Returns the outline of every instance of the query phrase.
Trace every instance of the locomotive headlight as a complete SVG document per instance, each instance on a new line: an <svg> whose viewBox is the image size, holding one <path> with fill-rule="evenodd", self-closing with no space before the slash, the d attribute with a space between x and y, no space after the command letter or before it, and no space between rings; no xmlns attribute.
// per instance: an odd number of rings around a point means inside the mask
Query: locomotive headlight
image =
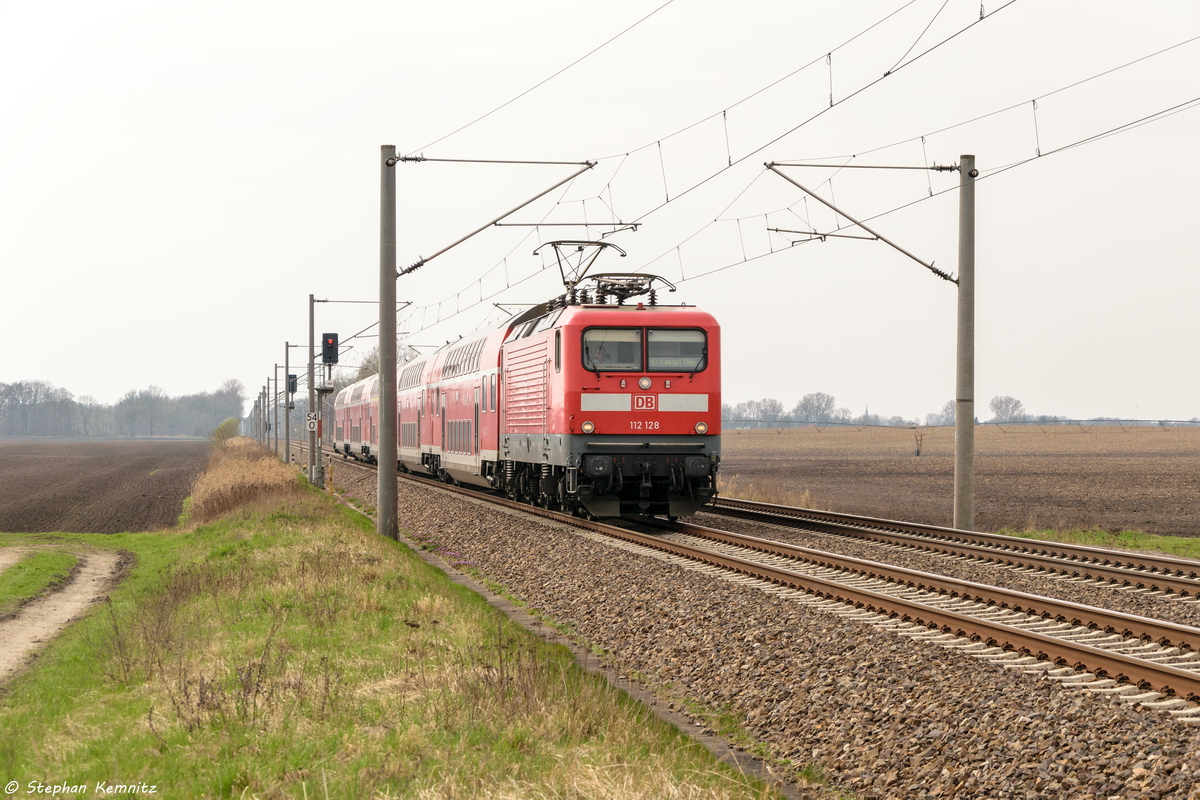
<svg viewBox="0 0 1200 800"><path fill-rule="evenodd" d="M639 379L638 385L641 389L646 390L650 389L652 385L652 380L648 377L643 377Z"/></svg>
<svg viewBox="0 0 1200 800"><path fill-rule="evenodd" d="M702 421L695 424L695 430L696 434L705 434L708 429L708 424Z"/></svg>
<svg viewBox="0 0 1200 800"><path fill-rule="evenodd" d="M593 422L589 421L582 422L581 428L582 432L586 434L590 434L594 432L595 426Z"/></svg>

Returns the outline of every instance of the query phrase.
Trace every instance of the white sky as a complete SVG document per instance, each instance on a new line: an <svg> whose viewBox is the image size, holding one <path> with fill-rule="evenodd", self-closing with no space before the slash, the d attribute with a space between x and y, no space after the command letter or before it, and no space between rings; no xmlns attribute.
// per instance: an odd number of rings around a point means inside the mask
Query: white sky
<svg viewBox="0 0 1200 800"><path fill-rule="evenodd" d="M954 397L956 288L883 243L834 238L793 247L766 227L836 229L835 215L763 167L763 162L797 160L919 166L977 156L977 407L985 420L990 397L1011 394L1032 414L1180 419L1200 416L1197 214L1200 182L1200 39L1200 2L1019 1L1010 4L958 0L823 2L675 0L578 64L463 132L443 137L538 84L656 10L663 0L386 3L132 1L35 3L0 0L0 308L7 341L0 381L40 379L107 403L153 383L172 396L214 389L233 376L255 396L291 343L307 339L307 299L372 300L378 295L379 145L434 158L600 161L596 169L509 218L518 222L639 221L643 227L610 238L630 255L600 259L602 271L650 271L679 284L678 299L708 308L724 327L725 402L774 397L790 408L806 392L827 392L851 410L923 418ZM532 251L551 238L599 238L581 227L494 227L398 281L398 293L415 311L400 322L415 344L442 343L499 316L492 302L537 302L562 292L556 268ZM427 163L399 165L399 265L440 249L572 173L570 167ZM801 168L788 173L914 254L957 276L958 173L863 170L834 170ZM316 329L348 336L378 319L372 305L318 304ZM1074 149L1055 150L1190 101L1181 112ZM1179 47L1069 89L1056 91L1175 45Z"/></svg>

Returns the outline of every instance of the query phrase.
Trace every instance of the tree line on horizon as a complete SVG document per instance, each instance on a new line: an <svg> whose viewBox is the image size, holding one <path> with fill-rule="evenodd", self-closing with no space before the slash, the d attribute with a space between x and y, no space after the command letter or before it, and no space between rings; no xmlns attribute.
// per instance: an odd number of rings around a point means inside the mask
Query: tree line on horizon
<svg viewBox="0 0 1200 800"><path fill-rule="evenodd" d="M89 394L77 398L69 391L41 380L0 383L0 435L16 436L87 437L183 436L205 437L226 419L242 417L246 396L243 384L235 379L228 379L216 391L170 397L160 388L152 385L145 389L130 389L116 404L102 404Z"/></svg>
<svg viewBox="0 0 1200 800"><path fill-rule="evenodd" d="M789 410L779 401L773 398L745 401L734 405L722 403L722 423L744 428L769 427L781 424L840 424L866 426L911 427L928 427L953 426L956 421L956 405L954 400L947 401L939 411L926 414L924 421L871 413L868 407L862 415L854 416L847 408L838 406L834 397L825 393L808 393ZM1026 412L1022 402L1010 396L995 396L988 404L993 416L987 422L1000 424L1025 422L1051 424L1073 421L1070 417L1047 415L1031 415ZM1117 422L1117 417L1104 417L1088 420L1095 422ZM1200 417L1193 417L1189 422L1200 423ZM981 422L977 415L975 423Z"/></svg>

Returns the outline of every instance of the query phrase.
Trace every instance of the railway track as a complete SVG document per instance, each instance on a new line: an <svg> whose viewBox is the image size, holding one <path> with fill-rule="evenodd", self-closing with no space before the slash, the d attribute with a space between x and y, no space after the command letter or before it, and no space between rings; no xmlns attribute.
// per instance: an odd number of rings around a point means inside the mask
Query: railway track
<svg viewBox="0 0 1200 800"><path fill-rule="evenodd" d="M910 550L988 562L1018 569L1046 572L1097 586L1112 586L1153 594L1188 603L1200 603L1200 562L1161 555L1122 552L1090 547L1032 540L830 512L788 507L722 497L705 509L706 513L808 530L851 539L868 540Z"/></svg>
<svg viewBox="0 0 1200 800"><path fill-rule="evenodd" d="M660 523L671 541L686 545L697 539L738 560L725 566L750 575L741 560L780 568L780 574L759 573L754 576L847 604L865 612L862 619L880 624L904 625L912 635L993 658L1092 690L1122 695L1122 699L1168 710L1191 708L1184 698L1200 703L1200 629L1059 600L684 523ZM814 579L807 584L790 580L794 572ZM1200 722L1200 709L1191 709L1187 714Z"/></svg>
<svg viewBox="0 0 1200 800"><path fill-rule="evenodd" d="M1200 660L1200 629L1187 626L940 576L685 523L640 518L617 525L580 519L414 476L404 478L540 516L653 551L778 587L775 591L907 636L951 648L1090 692L1115 695L1119 700L1174 714L1182 722L1200 725Z"/></svg>

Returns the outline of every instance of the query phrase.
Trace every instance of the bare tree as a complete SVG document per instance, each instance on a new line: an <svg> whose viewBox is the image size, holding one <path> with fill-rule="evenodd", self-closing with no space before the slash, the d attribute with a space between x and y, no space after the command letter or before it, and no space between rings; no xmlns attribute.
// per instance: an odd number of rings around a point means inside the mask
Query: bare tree
<svg viewBox="0 0 1200 800"><path fill-rule="evenodd" d="M79 417L82 425L82 432L85 437L90 435L91 432L90 425L100 407L101 407L94 397L87 395L80 397L77 404L78 406Z"/></svg>
<svg viewBox="0 0 1200 800"><path fill-rule="evenodd" d="M828 422L833 420L836 412L836 399L831 395L819 392L807 394L796 404L791 413L792 418L798 421L809 422Z"/></svg>
<svg viewBox="0 0 1200 800"><path fill-rule="evenodd" d="M744 401L733 407L731 419L737 422L748 423L743 427L771 427L770 423L786 418L782 403L774 399Z"/></svg>
<svg viewBox="0 0 1200 800"><path fill-rule="evenodd" d="M363 355L356 373L349 383L353 383L376 374L380 372L378 346L372 348ZM420 353L417 349L411 346L406 345L398 348L397 355L397 368L419 357Z"/></svg>
<svg viewBox="0 0 1200 800"><path fill-rule="evenodd" d="M990 402L990 408L994 416L994 421L1002 423L1021 421L1026 417L1022 403L1014 398L1007 396L996 396Z"/></svg>
<svg viewBox="0 0 1200 800"><path fill-rule="evenodd" d="M942 408L939 412L931 413L926 415L925 422L926 426L937 426L954 425L956 421L956 401L950 399Z"/></svg>
<svg viewBox="0 0 1200 800"><path fill-rule="evenodd" d="M231 417L241 417L246 397L245 387L240 380L230 378L226 380L217 391L214 396L214 401L219 405L215 413L221 420Z"/></svg>
<svg viewBox="0 0 1200 800"><path fill-rule="evenodd" d="M162 433L162 422L168 411L169 399L164 390L151 384L147 389L138 393L142 415L147 425L149 435L154 436L158 427L158 433Z"/></svg>
<svg viewBox="0 0 1200 800"><path fill-rule="evenodd" d="M353 383L376 374L380 372L379 353L378 346L372 348L363 355L360 361L360 365L356 373L351 381Z"/></svg>
<svg viewBox="0 0 1200 800"><path fill-rule="evenodd" d="M759 419L766 421L777 421L785 418L785 411L781 402L772 398L759 401Z"/></svg>
<svg viewBox="0 0 1200 800"><path fill-rule="evenodd" d="M6 419L8 433L18 435L42 435L42 418L48 414L47 401L55 399L56 388L44 381L20 381L4 385L0 394L0 406Z"/></svg>
<svg viewBox="0 0 1200 800"><path fill-rule="evenodd" d="M130 389L122 397L115 406L115 414L118 431L127 436L133 436L141 420L141 413L139 393L136 389Z"/></svg>

